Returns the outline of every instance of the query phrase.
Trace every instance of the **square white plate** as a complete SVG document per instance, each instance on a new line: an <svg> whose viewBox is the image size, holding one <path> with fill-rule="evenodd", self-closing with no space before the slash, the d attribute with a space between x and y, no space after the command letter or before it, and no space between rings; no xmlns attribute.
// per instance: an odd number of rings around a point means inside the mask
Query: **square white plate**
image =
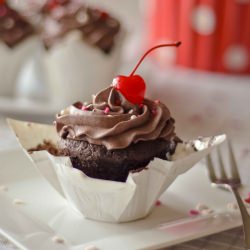
<svg viewBox="0 0 250 250"><path fill-rule="evenodd" d="M233 195L229 192L211 188L210 184L206 175L205 167L202 163L198 164L187 173L179 177L174 183L161 197L161 205L156 206L152 214L143 220L128 223L112 224L93 221L86 219L60 196L37 171L21 150L0 151L0 232L24 249L75 249L84 249L88 246L94 246L99 250L121 249L157 249L176 244L235 227L242 223L238 212L227 210L227 204L234 201ZM204 203L214 210L214 214L189 217L189 210L194 209L198 202ZM64 239L64 243L55 242L55 235ZM243 191L246 196L247 190Z"/></svg>

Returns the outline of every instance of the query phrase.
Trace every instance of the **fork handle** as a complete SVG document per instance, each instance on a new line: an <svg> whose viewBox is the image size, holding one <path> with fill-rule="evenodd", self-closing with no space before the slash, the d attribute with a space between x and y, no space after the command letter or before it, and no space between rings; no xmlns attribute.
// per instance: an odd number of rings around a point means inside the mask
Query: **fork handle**
<svg viewBox="0 0 250 250"><path fill-rule="evenodd" d="M246 249L250 250L250 215L249 215L244 203L242 200L237 188L235 187L231 187L233 193L236 199L239 206L240 211L242 215L243 226L244 230L245 238Z"/></svg>

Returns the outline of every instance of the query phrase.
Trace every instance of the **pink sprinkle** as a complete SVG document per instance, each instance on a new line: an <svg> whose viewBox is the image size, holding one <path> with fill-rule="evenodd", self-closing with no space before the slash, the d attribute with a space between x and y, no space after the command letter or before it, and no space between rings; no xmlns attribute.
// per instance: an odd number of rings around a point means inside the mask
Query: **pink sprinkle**
<svg viewBox="0 0 250 250"><path fill-rule="evenodd" d="M6 15L7 11L5 6L3 5L1 5L0 8L0 17L2 17Z"/></svg>
<svg viewBox="0 0 250 250"><path fill-rule="evenodd" d="M157 104L159 104L161 102L158 100L153 101Z"/></svg>
<svg viewBox="0 0 250 250"><path fill-rule="evenodd" d="M110 112L110 108L108 107L106 107L104 111L104 114L108 114Z"/></svg>
<svg viewBox="0 0 250 250"><path fill-rule="evenodd" d="M201 213L197 210L192 209L190 210L189 211L189 215L194 216L196 216L200 214Z"/></svg>
<svg viewBox="0 0 250 250"><path fill-rule="evenodd" d="M89 109L85 106L81 106L83 107L81 108L83 111L87 111Z"/></svg>
<svg viewBox="0 0 250 250"><path fill-rule="evenodd" d="M250 197L247 198L243 200L245 201L245 202L249 204L250 204Z"/></svg>
<svg viewBox="0 0 250 250"><path fill-rule="evenodd" d="M155 204L155 206L160 206L162 204L160 200L157 200Z"/></svg>
<svg viewBox="0 0 250 250"><path fill-rule="evenodd" d="M157 110L156 109L152 109L151 113L152 113L153 116L156 116L157 114Z"/></svg>

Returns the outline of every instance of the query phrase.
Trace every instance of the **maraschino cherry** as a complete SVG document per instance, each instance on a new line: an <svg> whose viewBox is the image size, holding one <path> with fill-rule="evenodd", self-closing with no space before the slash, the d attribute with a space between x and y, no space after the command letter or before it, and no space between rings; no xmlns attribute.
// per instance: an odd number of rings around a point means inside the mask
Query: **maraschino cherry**
<svg viewBox="0 0 250 250"><path fill-rule="evenodd" d="M135 72L146 56L152 51L158 48L163 47L168 47L173 46L178 47L181 43L182 42L178 42L174 43L166 44L161 44L153 47L146 52L141 58L130 75L128 76L119 75L113 79L112 86L113 86L124 95L127 100L134 104L140 104L143 102L146 89L145 81L142 77L138 75L134 75Z"/></svg>

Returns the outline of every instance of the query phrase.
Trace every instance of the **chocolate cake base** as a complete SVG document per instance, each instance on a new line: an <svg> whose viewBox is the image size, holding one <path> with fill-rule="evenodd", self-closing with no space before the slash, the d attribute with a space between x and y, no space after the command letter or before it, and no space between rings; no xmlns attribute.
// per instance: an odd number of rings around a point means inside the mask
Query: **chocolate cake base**
<svg viewBox="0 0 250 250"><path fill-rule="evenodd" d="M162 139L158 139L150 141L142 141L131 145L125 149L107 150L105 146L101 145L90 144L86 141L81 141L69 139L61 139L58 146L63 150L64 154L70 156L73 167L83 171L87 176L101 179L125 182L130 171L138 171L147 166L150 161L155 157L163 159L167 159L167 153L173 154L176 146L177 140L169 141Z"/></svg>

